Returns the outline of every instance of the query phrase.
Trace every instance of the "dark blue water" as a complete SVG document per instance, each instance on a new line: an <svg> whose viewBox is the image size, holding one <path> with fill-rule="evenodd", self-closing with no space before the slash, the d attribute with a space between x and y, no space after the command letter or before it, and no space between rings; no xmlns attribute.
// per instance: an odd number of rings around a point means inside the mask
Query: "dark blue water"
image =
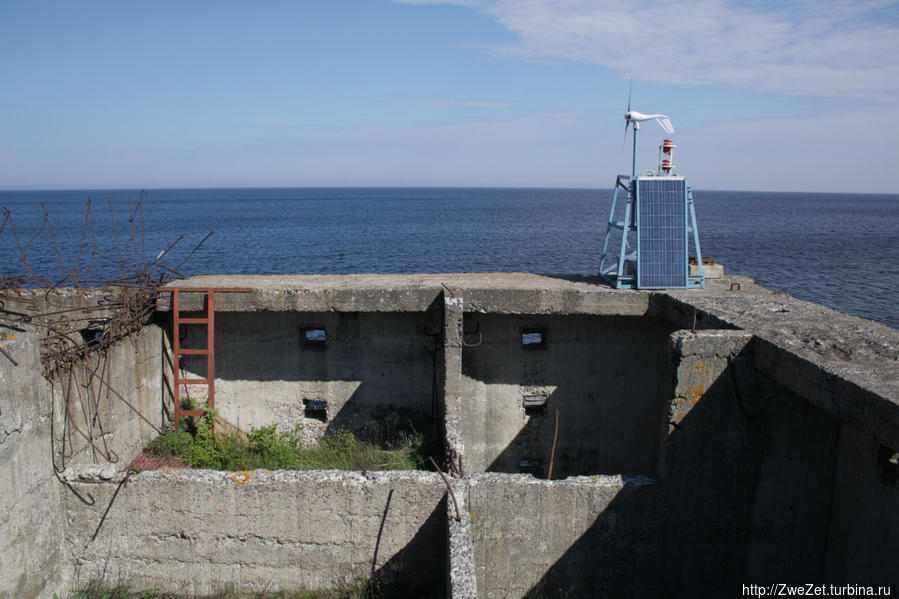
<svg viewBox="0 0 899 599"><path fill-rule="evenodd" d="M115 276L120 255L125 255L131 264L151 260L182 233L187 236L162 260L171 267L179 263L211 227L215 233L179 270L182 274L397 273L479 271L573 273L596 273L611 197L609 190L442 188L272 188L264 189L215 189L151 190L143 205L143 237L139 214L129 223L128 197L134 204L140 193L135 190L0 192L0 205L8 207L23 245L42 223L41 202L46 206L66 267L61 268L48 230L44 230L27 249L29 264L47 279L61 278L77 265L88 196L93 202L95 246L110 260L96 255L88 270L86 251L77 269ZM703 254L723 263L727 272L753 276L761 285L899 328L895 296L899 288L899 195L882 195L696 191L695 200ZM24 269L8 222L0 233L0 271L8 276L21 274ZM120 241L116 244L107 201L112 201ZM133 223L135 244L129 246Z"/></svg>

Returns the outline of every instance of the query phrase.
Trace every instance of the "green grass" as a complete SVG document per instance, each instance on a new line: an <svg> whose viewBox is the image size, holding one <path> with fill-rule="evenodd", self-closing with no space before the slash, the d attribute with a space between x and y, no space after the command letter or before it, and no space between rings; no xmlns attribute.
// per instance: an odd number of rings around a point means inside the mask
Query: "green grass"
<svg viewBox="0 0 899 599"><path fill-rule="evenodd" d="M302 589L290 591L237 591L230 585L220 592L207 597L211 599L385 599L406 596L404 588L388 586L376 588L367 581L361 580L353 583L342 583L328 590L312 591ZM161 593L151 590L138 591L125 584L113 585L91 582L81 590L70 595L68 599L191 599L195 596Z"/></svg>
<svg viewBox="0 0 899 599"><path fill-rule="evenodd" d="M215 417L215 409L203 417L193 433L186 427L169 431L151 442L146 449L149 455L181 455L194 468L234 471L261 469L275 470L279 469L298 470L318 469L367 470L410 470L424 468L426 456L423 436L411 430L403 431L391 430L390 438L377 443L372 440L359 440L350 431L338 430L326 434L317 446L304 448L299 425L291 431L278 431L276 424L252 429L245 438L237 434L225 435L213 433L211 425Z"/></svg>

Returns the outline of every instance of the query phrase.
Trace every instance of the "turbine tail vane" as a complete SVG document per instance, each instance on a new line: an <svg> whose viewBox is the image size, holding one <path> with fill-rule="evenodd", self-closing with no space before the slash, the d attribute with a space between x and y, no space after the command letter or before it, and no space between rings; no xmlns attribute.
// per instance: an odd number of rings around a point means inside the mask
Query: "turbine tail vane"
<svg viewBox="0 0 899 599"><path fill-rule="evenodd" d="M658 115L657 121L665 132L670 134L674 133L674 128L672 123L669 117L665 115Z"/></svg>

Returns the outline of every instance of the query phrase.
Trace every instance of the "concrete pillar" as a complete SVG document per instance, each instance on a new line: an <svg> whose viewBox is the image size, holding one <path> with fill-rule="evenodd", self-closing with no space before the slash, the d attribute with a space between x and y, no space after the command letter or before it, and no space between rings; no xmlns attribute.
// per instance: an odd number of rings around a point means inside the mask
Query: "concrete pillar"
<svg viewBox="0 0 899 599"><path fill-rule="evenodd" d="M672 333L670 339L675 374L673 383L674 387L669 406L667 422L662 423L660 432L663 442L660 447L665 448L667 437L677 429L683 426L693 410L701 400L714 401L723 395L729 399L733 389L727 377L731 376L732 363L752 339L752 335L744 331L726 330L679 330ZM696 417L699 423L698 430L691 434L701 434L711 416L704 413ZM660 451L659 474L664 473L667 450ZM716 391L709 393L717 385ZM725 387L722 394L720 386Z"/></svg>
<svg viewBox="0 0 899 599"><path fill-rule="evenodd" d="M443 352L443 371L444 423L446 438L446 463L455 460L457 464L464 456L462 413L462 364L463 332L463 299L457 291L454 295L444 293Z"/></svg>
<svg viewBox="0 0 899 599"><path fill-rule="evenodd" d="M469 503L469 481L465 479L455 479L451 481L455 503L452 496L447 498L448 548L447 591L447 597L451 599L474 599L478 597L477 588L476 569ZM460 519L457 520L456 503L458 506Z"/></svg>
<svg viewBox="0 0 899 599"><path fill-rule="evenodd" d="M446 449L445 464L452 464L456 476L461 476L464 469L464 453L462 407L462 363L464 303L460 293L444 293L443 349L443 377L444 423ZM476 575L470 516L467 506L468 484L465 479L451 479L452 493L448 492L447 504L448 540L447 596L453 599L472 599L477 597Z"/></svg>

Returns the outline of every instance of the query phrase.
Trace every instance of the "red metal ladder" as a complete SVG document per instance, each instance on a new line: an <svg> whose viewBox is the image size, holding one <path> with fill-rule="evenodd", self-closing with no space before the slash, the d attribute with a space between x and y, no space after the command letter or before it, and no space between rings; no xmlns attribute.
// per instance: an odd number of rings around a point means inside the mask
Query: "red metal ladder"
<svg viewBox="0 0 899 599"><path fill-rule="evenodd" d="M214 383L215 379L214 362L214 319L215 289L190 289L190 293L206 293L206 317L196 318L181 318L180 313L180 294L181 288L172 288L172 306L173 322L172 329L174 388L173 394L175 427L177 431L182 416L204 416L208 410L214 409ZM181 410L180 391L182 385L208 385L208 396L206 409L200 409ZM207 343L205 349L185 349L180 347L180 325L207 325ZM207 355L207 371L205 379L199 379L181 378L181 369L180 360L183 355Z"/></svg>

